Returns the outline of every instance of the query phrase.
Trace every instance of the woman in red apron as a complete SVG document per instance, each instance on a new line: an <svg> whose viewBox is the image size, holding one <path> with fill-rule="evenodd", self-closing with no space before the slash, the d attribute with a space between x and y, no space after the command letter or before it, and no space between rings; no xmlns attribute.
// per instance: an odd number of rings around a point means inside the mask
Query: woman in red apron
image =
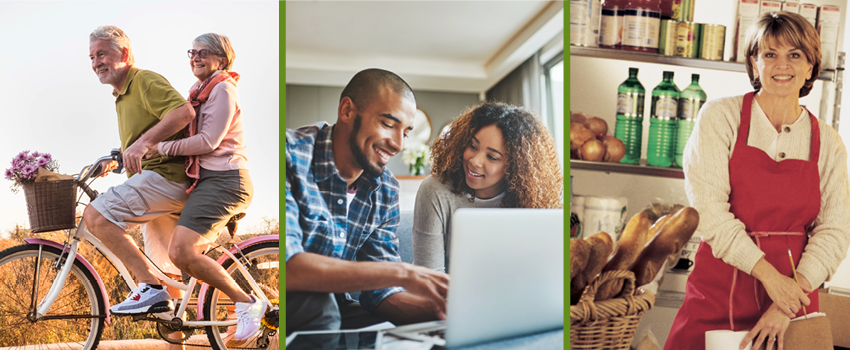
<svg viewBox="0 0 850 350"><path fill-rule="evenodd" d="M763 342L771 349L782 349L782 339L791 317L803 315L803 304L809 313L818 311L817 286L832 274L846 254L848 239L848 221L846 210L850 201L847 185L846 150L834 130L819 124L817 118L799 106L799 97L808 94L820 68L820 41L813 27L800 15L782 12L764 14L747 32L747 67L755 92L709 102L704 107L685 154L686 189L692 205L700 211L701 221L698 228L704 239L696 254L694 268L687 282L685 299L675 319L664 349L705 349L705 331L718 330L749 331L740 348L755 339L754 349ZM798 270L799 285L794 280L789 251ZM718 170L728 167L728 184Z"/></svg>

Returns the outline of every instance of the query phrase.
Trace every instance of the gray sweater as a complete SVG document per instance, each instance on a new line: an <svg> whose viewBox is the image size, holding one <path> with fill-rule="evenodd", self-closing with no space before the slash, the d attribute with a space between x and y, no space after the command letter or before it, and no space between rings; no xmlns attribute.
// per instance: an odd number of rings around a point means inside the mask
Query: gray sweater
<svg viewBox="0 0 850 350"><path fill-rule="evenodd" d="M473 202L468 201L472 196L465 194L458 195L451 192L451 183L442 184L439 179L429 175L421 184L416 196L414 212L413 233L413 246L414 264L443 272L448 271L450 248L451 244L451 217L455 210L462 208L499 208L505 192L489 199L483 199L475 198Z"/></svg>

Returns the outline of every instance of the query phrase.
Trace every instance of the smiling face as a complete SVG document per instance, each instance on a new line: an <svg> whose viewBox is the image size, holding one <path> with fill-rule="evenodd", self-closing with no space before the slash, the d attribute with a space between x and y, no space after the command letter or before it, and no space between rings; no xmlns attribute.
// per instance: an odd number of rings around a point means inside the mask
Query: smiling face
<svg viewBox="0 0 850 350"><path fill-rule="evenodd" d="M349 145L355 160L366 176L374 178L380 176L389 160L404 148L404 139L411 130L416 108L414 102L399 95L386 86L382 86L377 94L365 108L357 110L349 140Z"/></svg>
<svg viewBox="0 0 850 350"><path fill-rule="evenodd" d="M201 81L203 81L210 77L214 72L223 68L226 63L226 58L219 56L211 49L203 45L195 43L193 46L193 50L197 51L206 50L210 52L202 59L200 54L194 54L190 60L190 66L194 75Z"/></svg>
<svg viewBox="0 0 850 350"><path fill-rule="evenodd" d="M807 59L805 54L801 49L788 45L784 42L766 42L764 48L760 48L758 54L750 57L764 92L779 98L799 98L800 90L808 79L812 76L813 66Z"/></svg>
<svg viewBox="0 0 850 350"><path fill-rule="evenodd" d="M94 40L90 42L90 57L93 69L102 84L110 84L117 90L121 89L129 67L125 53L121 51L113 49L108 40Z"/></svg>
<svg viewBox="0 0 850 350"><path fill-rule="evenodd" d="M463 169L465 173L466 185L473 189L476 197L484 199L491 198L504 191L505 183L505 178L507 167L507 151L505 147L502 133L497 126L492 124L479 129L465 149L463 156Z"/></svg>

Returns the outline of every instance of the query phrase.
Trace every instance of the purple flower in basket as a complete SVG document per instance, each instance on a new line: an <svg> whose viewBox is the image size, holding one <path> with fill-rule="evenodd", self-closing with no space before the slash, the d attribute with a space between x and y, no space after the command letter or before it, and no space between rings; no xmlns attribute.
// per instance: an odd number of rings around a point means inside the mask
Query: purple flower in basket
<svg viewBox="0 0 850 350"><path fill-rule="evenodd" d="M34 180L36 177L38 170L38 166L34 165L26 165L21 172L22 177L26 179L29 179Z"/></svg>
<svg viewBox="0 0 850 350"><path fill-rule="evenodd" d="M47 153L42 153L35 151L31 152L27 150L21 152L14 157L11 162L12 167L5 170L5 178L14 182L12 186L12 191L16 193L20 186L27 183L33 183L38 174L39 167L53 172L58 171L59 164Z"/></svg>
<svg viewBox="0 0 850 350"><path fill-rule="evenodd" d="M28 156L29 151L23 151L13 158L13 161L17 162L26 161Z"/></svg>

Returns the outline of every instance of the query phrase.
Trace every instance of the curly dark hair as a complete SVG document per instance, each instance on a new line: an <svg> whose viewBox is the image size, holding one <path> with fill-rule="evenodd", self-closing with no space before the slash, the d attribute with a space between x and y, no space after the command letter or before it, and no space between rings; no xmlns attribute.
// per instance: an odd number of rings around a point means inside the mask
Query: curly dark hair
<svg viewBox="0 0 850 350"><path fill-rule="evenodd" d="M482 127L496 125L501 132L505 143L507 167L505 176L506 192L501 202L502 208L562 208L563 184L563 174L557 158L557 154L553 138L537 116L527 108L496 102L485 102L470 108L453 121L447 133L436 140L431 147L432 161L431 173L445 184L450 180L452 184L452 192L457 194L466 193L473 195L470 201L474 201L474 191L466 184L463 166L463 155L472 138Z"/></svg>

